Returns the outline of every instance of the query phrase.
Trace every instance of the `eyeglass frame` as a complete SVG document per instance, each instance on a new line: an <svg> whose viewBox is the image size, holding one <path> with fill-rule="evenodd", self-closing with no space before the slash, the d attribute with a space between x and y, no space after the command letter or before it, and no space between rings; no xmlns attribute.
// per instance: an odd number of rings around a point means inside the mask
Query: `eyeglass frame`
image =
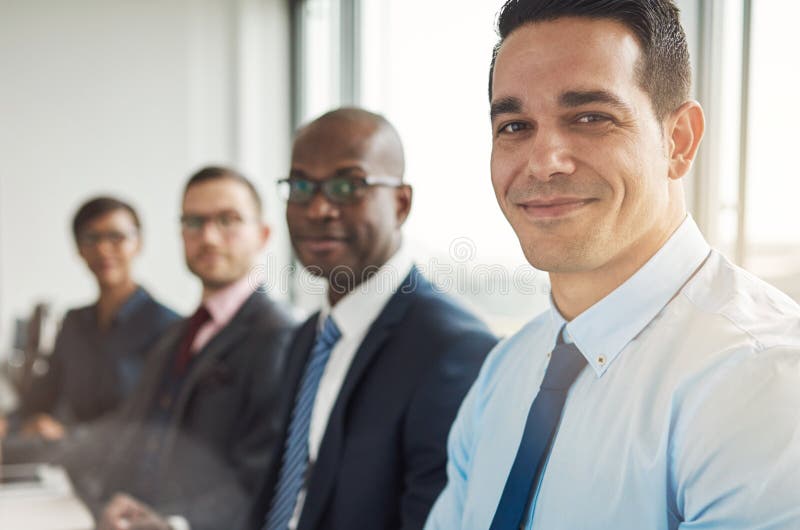
<svg viewBox="0 0 800 530"><path fill-rule="evenodd" d="M203 231L208 223L213 223L214 227L222 234L227 235L233 234L237 229L251 220L234 211L225 211L210 215L182 214L179 220L182 231L186 234L193 237L198 237Z"/></svg>
<svg viewBox="0 0 800 530"><path fill-rule="evenodd" d="M337 176L322 180L316 180L303 177L288 177L281 179L276 182L276 186L280 188L284 186L288 185L289 191L283 199L289 204L305 206L311 203L316 195L321 192L327 201L340 206L344 206L358 203L363 197L357 196L359 189L365 189L376 186L387 186L397 188L408 186L400 177L385 175L351 176ZM326 184L337 181L347 181L361 184L356 189L352 195L352 199L343 201L332 196L325 191ZM310 184L312 188L308 199L304 201L291 200L291 183L297 181L302 181Z"/></svg>
<svg viewBox="0 0 800 530"><path fill-rule="evenodd" d="M106 241L116 248L128 241L139 237L139 230L122 231L117 230L107 231L84 231L78 234L76 241L78 248L88 249L92 248L96 248L105 241Z"/></svg>

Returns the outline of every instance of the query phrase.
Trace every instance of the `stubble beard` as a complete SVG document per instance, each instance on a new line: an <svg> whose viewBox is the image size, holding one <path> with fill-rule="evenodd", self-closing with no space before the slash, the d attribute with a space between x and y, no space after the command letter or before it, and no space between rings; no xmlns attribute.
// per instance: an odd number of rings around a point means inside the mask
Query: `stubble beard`
<svg viewBox="0 0 800 530"><path fill-rule="evenodd" d="M550 273L576 273L594 269L600 265L603 249L608 247L608 243L604 241L601 232L596 225L592 225L570 237L562 238L553 238L538 237L517 232L523 252L528 262L536 269Z"/></svg>

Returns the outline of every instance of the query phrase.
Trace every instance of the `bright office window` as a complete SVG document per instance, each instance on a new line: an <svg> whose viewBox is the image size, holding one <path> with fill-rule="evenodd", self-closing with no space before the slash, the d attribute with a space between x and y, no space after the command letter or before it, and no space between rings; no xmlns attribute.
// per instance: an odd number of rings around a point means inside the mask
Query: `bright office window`
<svg viewBox="0 0 800 530"><path fill-rule="evenodd" d="M800 190L800 172L793 165L793 146L797 137L794 124L800 119L800 109L791 102L791 95L800 83L800 62L788 51L785 37L793 20L800 15L800 3L784 0L711 0L705 3L704 61L699 77L703 87L701 99L706 113L707 127L701 150L701 204L711 211L703 228L713 244L743 266L800 301L800 214L794 204Z"/></svg>
<svg viewBox="0 0 800 530"><path fill-rule="evenodd" d="M298 46L299 56L297 67L298 71L298 84L302 89L294 96L299 99L298 106L302 111L301 122L338 104L341 98L340 91L340 17L341 6L339 0L306 0L299 3L298 32L301 39Z"/></svg>
<svg viewBox="0 0 800 530"><path fill-rule="evenodd" d="M746 238L744 265L800 301L800 209L796 206L800 192L800 172L797 161L798 125L800 121L800 108L794 100L800 86L800 62L792 48L790 36L800 15L800 2L785 0L754 0L752 6L751 45L750 68L747 176L745 216Z"/></svg>
<svg viewBox="0 0 800 530"><path fill-rule="evenodd" d="M720 0L709 3L706 11L707 25L704 29L706 49L693 59L700 70L694 83L702 92L700 97L706 118L706 133L701 144L696 167L700 167L699 203L711 211L707 217L700 215L701 227L713 246L732 258L736 259L740 225L740 158L742 94L742 81L744 5L742 0Z"/></svg>

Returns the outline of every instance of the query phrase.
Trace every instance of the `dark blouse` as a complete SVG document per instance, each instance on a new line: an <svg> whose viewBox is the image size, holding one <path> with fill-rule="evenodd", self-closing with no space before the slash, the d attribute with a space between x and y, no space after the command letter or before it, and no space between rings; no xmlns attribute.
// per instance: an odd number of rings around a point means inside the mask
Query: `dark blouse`
<svg viewBox="0 0 800 530"><path fill-rule="evenodd" d="M66 315L57 337L48 372L34 386L30 395L23 397L22 414L26 416L37 413L48 413L68 424L80 423L94 420L118 407L132 392L137 385L149 349L168 327L181 318L175 312L154 300L147 291L139 287L117 312L109 329L99 330L96 305L70 310Z"/></svg>

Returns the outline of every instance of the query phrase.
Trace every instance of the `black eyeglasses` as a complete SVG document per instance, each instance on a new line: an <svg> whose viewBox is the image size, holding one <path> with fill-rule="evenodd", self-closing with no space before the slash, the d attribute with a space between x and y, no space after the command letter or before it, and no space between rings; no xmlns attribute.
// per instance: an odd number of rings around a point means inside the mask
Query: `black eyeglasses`
<svg viewBox="0 0 800 530"><path fill-rule="evenodd" d="M223 212L209 216L184 214L180 219L181 226L185 234L192 236L196 236L202 233L207 223L212 223L222 234L229 235L238 230L241 225L246 222L238 213L232 212Z"/></svg>
<svg viewBox="0 0 800 530"><path fill-rule="evenodd" d="M335 177L321 181L295 177L286 178L278 181L280 196L289 203L296 204L309 204L319 190L326 199L335 204L352 204L363 198L364 191L370 186L381 186L400 187L404 185L400 178L387 176L369 176L365 177Z"/></svg>

